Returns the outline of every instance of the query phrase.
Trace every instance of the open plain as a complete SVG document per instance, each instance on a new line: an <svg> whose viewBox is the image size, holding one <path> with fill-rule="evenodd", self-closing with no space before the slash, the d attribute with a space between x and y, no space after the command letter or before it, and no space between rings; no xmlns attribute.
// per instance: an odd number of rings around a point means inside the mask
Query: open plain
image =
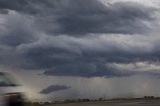
<svg viewBox="0 0 160 106"><path fill-rule="evenodd" d="M129 101L123 100L125 101L109 101L95 102L91 102L77 103L72 103L60 104L46 105L47 106L160 106L160 100L133 100Z"/></svg>

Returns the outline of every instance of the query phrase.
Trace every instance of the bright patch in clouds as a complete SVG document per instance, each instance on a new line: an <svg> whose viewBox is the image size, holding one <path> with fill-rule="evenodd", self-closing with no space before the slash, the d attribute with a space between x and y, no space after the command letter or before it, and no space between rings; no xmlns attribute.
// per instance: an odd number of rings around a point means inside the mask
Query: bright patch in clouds
<svg viewBox="0 0 160 106"><path fill-rule="evenodd" d="M149 71L155 73L160 73L160 63L159 62L155 63L145 62L136 62L134 63L110 63L106 64L107 66L112 68L115 69L123 71L128 71L135 72L133 71L141 72L145 72Z"/></svg>
<svg viewBox="0 0 160 106"><path fill-rule="evenodd" d="M131 2L140 3L144 5L154 7L158 7L159 9L160 2L157 0L99 0L107 6L110 4L116 3L119 2Z"/></svg>

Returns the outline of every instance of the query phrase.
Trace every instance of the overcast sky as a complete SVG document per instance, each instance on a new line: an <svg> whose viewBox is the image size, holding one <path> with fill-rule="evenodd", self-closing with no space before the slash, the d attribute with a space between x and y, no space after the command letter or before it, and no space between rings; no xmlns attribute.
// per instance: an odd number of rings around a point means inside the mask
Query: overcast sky
<svg viewBox="0 0 160 106"><path fill-rule="evenodd" d="M159 52L160 40L159 32L160 24L160 2L156 0L11 0L0 0L0 62L1 70L9 70L13 69L19 72L22 78L24 72L25 73L29 72L28 77L34 77L38 79L41 74L44 78L42 82L48 78L52 79L56 78L58 82L49 81L48 84L43 84L43 86L39 91L39 93L50 93L54 92L68 90L72 91L73 89L80 90L79 87L75 88L74 84L69 85L68 83L59 83L62 81L67 79L64 78L82 78L82 81L86 79L99 78L99 82L92 82L93 83L99 83L104 84L105 80L115 78L135 78L132 76L155 76L159 78L160 64L160 56ZM74 92L71 97L75 96L80 97L86 97L83 95L79 95ZM71 94L64 93L65 96L57 98L64 98ZM41 73L34 76L33 73ZM113 79L112 83L117 83ZM94 91L89 94L93 94ZM27 83L27 78L25 80ZM89 80L88 83L91 83Z"/></svg>

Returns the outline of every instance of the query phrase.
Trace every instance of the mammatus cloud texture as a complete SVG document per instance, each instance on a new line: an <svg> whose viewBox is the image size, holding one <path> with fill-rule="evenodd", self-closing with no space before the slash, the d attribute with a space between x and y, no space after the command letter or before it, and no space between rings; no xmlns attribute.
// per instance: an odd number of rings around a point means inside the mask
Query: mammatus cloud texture
<svg viewBox="0 0 160 106"><path fill-rule="evenodd" d="M160 48L159 50L160 42L159 30L160 24L160 3L156 0L16 0L12 1L8 0L0 0L0 66L7 68L11 68L19 70L43 70L43 74L49 76L58 76L83 77L87 78L98 77L104 77L108 78L119 77L128 77L134 75L146 75L159 76L160 62Z"/></svg>

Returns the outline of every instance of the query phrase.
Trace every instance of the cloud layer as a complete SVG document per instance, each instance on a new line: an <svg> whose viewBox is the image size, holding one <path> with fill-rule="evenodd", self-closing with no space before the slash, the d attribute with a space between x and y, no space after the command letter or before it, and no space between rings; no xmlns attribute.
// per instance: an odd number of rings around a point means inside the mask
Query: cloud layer
<svg viewBox="0 0 160 106"><path fill-rule="evenodd" d="M47 88L39 92L43 94L47 94L57 91L59 91L68 89L71 88L64 85L52 85Z"/></svg>
<svg viewBox="0 0 160 106"><path fill-rule="evenodd" d="M112 77L129 76L136 73L140 73L139 70L147 70L147 73L154 74L159 68L159 62L160 58L158 50L160 37L158 36L159 18L159 9L157 6L158 3L151 3L156 7L149 5L147 1L143 3L134 0L130 1L125 0L112 2L112 1L105 2L102 0L85 0L81 1L69 0L33 0L16 0L11 2L8 0L0 0L0 51L0 64L3 66L13 68L29 70L45 70L44 75L65 76L79 76L88 77L103 76ZM145 63L149 67L145 68Z"/></svg>

